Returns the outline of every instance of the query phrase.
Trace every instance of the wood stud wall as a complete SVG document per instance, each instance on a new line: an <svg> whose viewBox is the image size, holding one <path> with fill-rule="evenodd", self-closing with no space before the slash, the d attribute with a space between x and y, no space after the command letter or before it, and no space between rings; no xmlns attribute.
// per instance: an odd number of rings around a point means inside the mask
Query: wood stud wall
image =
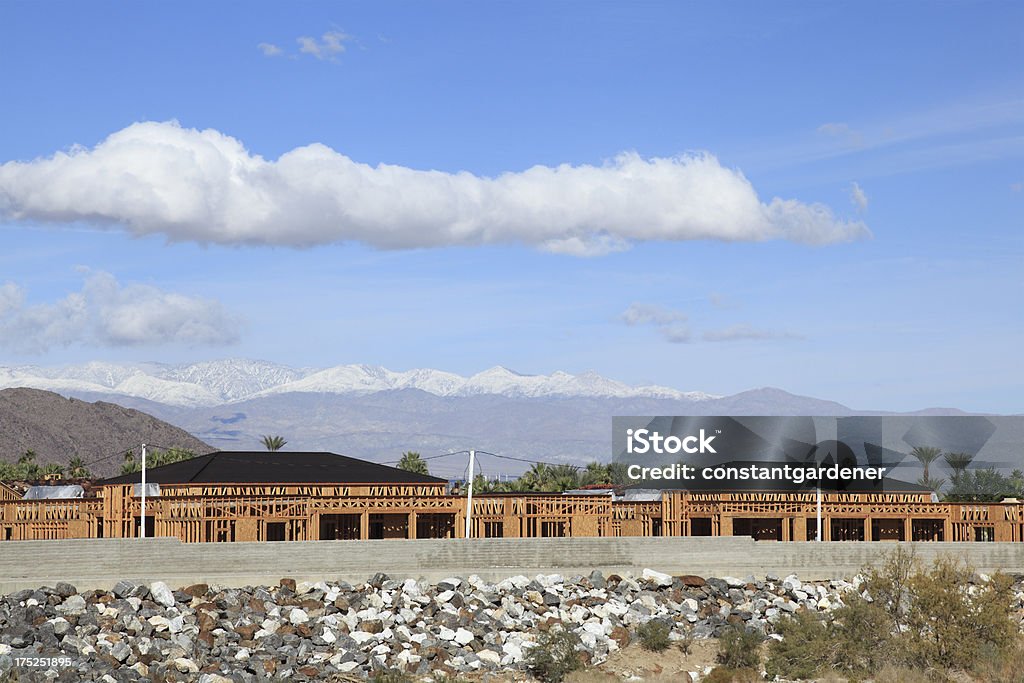
<svg viewBox="0 0 1024 683"><path fill-rule="evenodd" d="M160 496L147 498L147 516L154 536L171 536L189 543L247 541L395 538L463 538L466 526L466 498L445 494L444 485L380 485L203 485L162 486ZM535 495L489 494L473 497L472 537L644 536L751 535L761 540L813 540L816 530L816 494L664 492L660 500L639 502L613 502L610 495ZM879 540L1024 541L1024 504L1015 502L975 504L935 503L927 493L850 494L823 493L823 540ZM141 503L129 485L105 486L98 497L67 500L18 500L0 496L0 540L127 537L138 536Z"/></svg>

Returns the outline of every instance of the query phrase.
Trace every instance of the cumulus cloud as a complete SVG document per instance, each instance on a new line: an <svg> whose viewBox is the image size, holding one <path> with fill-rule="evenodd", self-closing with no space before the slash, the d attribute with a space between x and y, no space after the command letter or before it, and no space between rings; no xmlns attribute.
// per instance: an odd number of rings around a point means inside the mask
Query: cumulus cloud
<svg viewBox="0 0 1024 683"><path fill-rule="evenodd" d="M800 336L789 332L781 332L755 328L746 324L740 324L717 330L709 330L703 333L702 340L710 342L741 341L796 338Z"/></svg>
<svg viewBox="0 0 1024 683"><path fill-rule="evenodd" d="M850 189L850 194L851 200L857 208L858 210L862 212L867 209L869 201L866 194L857 182L852 182Z"/></svg>
<svg viewBox="0 0 1024 683"><path fill-rule="evenodd" d="M270 57L281 56L283 52L282 48L272 43L260 42L257 47L265 56Z"/></svg>
<svg viewBox="0 0 1024 683"><path fill-rule="evenodd" d="M677 310L651 304L633 303L619 316L626 325L633 326L649 325L656 328L661 336L671 343L685 343L690 341L692 337L689 327L685 324L687 320L686 314Z"/></svg>
<svg viewBox="0 0 1024 683"><path fill-rule="evenodd" d="M297 148L272 161L248 152L240 141L217 131L182 128L176 122L132 124L89 149L79 148L30 161L11 161L0 165L0 216L13 220L60 223L79 221L122 226L135 235L162 234L172 241L226 244L309 246L354 241L386 249L517 243L582 257L626 249L635 242L699 240L758 241L781 239L816 245L850 241L871 236L863 222L839 219L824 205L779 198L763 201L742 173L722 166L710 153L648 159L626 152L600 165L537 166L492 177L357 162L319 143Z"/></svg>
<svg viewBox="0 0 1024 683"><path fill-rule="evenodd" d="M297 39L300 53L311 55L321 60L331 59L346 51L345 43L353 39L352 37L339 30L325 32L319 40L309 36L302 36Z"/></svg>
<svg viewBox="0 0 1024 683"><path fill-rule="evenodd" d="M24 353L42 353L51 348L76 344L119 347L146 346L167 344L218 345L234 343L239 340L241 320L230 314L216 301L167 292L146 284L120 284L109 272L87 272L81 291L71 293L56 302L26 305L23 289L10 282L0 285L0 346Z"/></svg>

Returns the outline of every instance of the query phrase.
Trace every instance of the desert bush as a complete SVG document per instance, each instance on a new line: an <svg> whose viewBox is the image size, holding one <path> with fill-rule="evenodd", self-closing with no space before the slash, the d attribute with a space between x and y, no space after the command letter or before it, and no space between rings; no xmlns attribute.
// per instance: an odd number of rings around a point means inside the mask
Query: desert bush
<svg viewBox="0 0 1024 683"><path fill-rule="evenodd" d="M727 628L719 638L719 651L717 655L717 662L725 668L737 670L758 668L760 664L760 645L763 640L762 635L755 631L750 631L739 625Z"/></svg>
<svg viewBox="0 0 1024 683"><path fill-rule="evenodd" d="M983 681L987 683L1024 683L1024 638L1018 637L1017 642L1001 651L983 650L981 658L972 671L979 681Z"/></svg>
<svg viewBox="0 0 1024 683"><path fill-rule="evenodd" d="M985 584L969 585L974 571L967 563L946 557L936 560L931 570L914 573L907 587L911 596L903 620L906 627L898 638L906 665L921 669L930 668L970 670L977 665L983 652L1001 652L1013 644L1017 632L1010 619L1013 599L1012 582L1007 576L998 574Z"/></svg>
<svg viewBox="0 0 1024 683"><path fill-rule="evenodd" d="M856 681L870 677L881 682L883 673L893 681L902 681L908 671L919 672L931 681L945 680L951 672L977 672L985 682L993 676L1011 676L1010 670L998 664L1021 656L1016 628L1011 618L1013 600L1012 581L998 574L985 584L971 584L974 571L967 563L948 557L940 558L926 570L911 553L896 549L881 566L867 571L865 585L870 601L853 592L843 597L845 605L831 613L829 623L819 623L814 615L798 615L779 621L777 627L784 640L770 644L766 668L769 674L789 678L808 678L830 670ZM1009 677L1010 683L1024 683ZM908 678L908 683L922 679Z"/></svg>
<svg viewBox="0 0 1024 683"><path fill-rule="evenodd" d="M887 613L876 604L865 599L858 594L844 595L845 606L832 613L829 633L831 641L829 651L829 663L833 669L854 679L868 676L882 667L892 657L892 626Z"/></svg>
<svg viewBox="0 0 1024 683"><path fill-rule="evenodd" d="M717 666L705 677L701 679L701 683L758 683L763 680L759 673L752 669L733 669L723 666Z"/></svg>
<svg viewBox="0 0 1024 683"><path fill-rule="evenodd" d="M691 654L694 641L693 632L687 628L676 642L676 646L682 654L687 655Z"/></svg>
<svg viewBox="0 0 1024 683"><path fill-rule="evenodd" d="M535 645L528 650L526 658L527 665L530 670L537 678L550 683L558 683L563 680L566 675L581 668L582 664L577 651L577 646L581 643L579 636L563 628L554 628L540 635Z"/></svg>
<svg viewBox="0 0 1024 683"><path fill-rule="evenodd" d="M940 672L931 671L927 672L915 669L890 664L882 667L872 678L873 683L940 683L950 680Z"/></svg>
<svg viewBox="0 0 1024 683"><path fill-rule="evenodd" d="M381 670L374 673L370 679L370 683L412 683L412 677L405 673L397 670Z"/></svg>
<svg viewBox="0 0 1024 683"><path fill-rule="evenodd" d="M793 679L809 679L814 677L827 667L834 657L833 649L835 640L829 626L815 613L805 610L800 610L793 615L780 620L776 625L776 631L784 638L780 641L773 641L768 649L768 658L766 662L766 671L770 679L776 676Z"/></svg>
<svg viewBox="0 0 1024 683"><path fill-rule="evenodd" d="M669 636L671 631L670 626L663 621L651 620L637 627L637 634L640 640L641 645L644 649L655 652L661 652L668 648L670 644Z"/></svg>

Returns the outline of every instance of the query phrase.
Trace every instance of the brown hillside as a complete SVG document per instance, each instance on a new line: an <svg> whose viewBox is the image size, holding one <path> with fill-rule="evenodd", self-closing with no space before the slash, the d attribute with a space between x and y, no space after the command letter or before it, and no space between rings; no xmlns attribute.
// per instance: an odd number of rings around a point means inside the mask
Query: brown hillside
<svg viewBox="0 0 1024 683"><path fill-rule="evenodd" d="M137 457L141 443L188 449L200 455L215 450L183 430L140 411L101 401L92 403L75 399L69 399L52 392L26 388L0 389L0 460L14 462L27 450L32 449L37 453L36 462L40 464L54 462L66 465L76 454L88 463L106 456L115 456L88 466L94 476L112 476L120 471L123 451L133 447Z"/></svg>

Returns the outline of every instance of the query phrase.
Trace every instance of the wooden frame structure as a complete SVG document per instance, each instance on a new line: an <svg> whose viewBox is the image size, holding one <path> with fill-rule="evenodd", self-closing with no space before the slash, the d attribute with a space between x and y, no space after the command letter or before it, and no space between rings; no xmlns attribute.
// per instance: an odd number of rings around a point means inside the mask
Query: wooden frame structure
<svg viewBox="0 0 1024 683"><path fill-rule="evenodd" d="M467 498L446 493L444 484L190 484L161 486L160 495L147 498L146 536L170 536L191 543L214 542L402 538L460 538L466 535ZM473 496L471 537L662 536L751 536L760 540L795 541L815 540L817 501L814 493L696 493L665 490L658 501L615 501L612 495L488 494ZM1024 503L1013 501L978 504L933 502L927 493L852 494L828 493L822 495L822 536L825 541L857 540L1024 541ZM100 486L92 498L24 500L9 497L10 487L0 487L0 540L129 537L139 536L141 504L130 483Z"/></svg>

